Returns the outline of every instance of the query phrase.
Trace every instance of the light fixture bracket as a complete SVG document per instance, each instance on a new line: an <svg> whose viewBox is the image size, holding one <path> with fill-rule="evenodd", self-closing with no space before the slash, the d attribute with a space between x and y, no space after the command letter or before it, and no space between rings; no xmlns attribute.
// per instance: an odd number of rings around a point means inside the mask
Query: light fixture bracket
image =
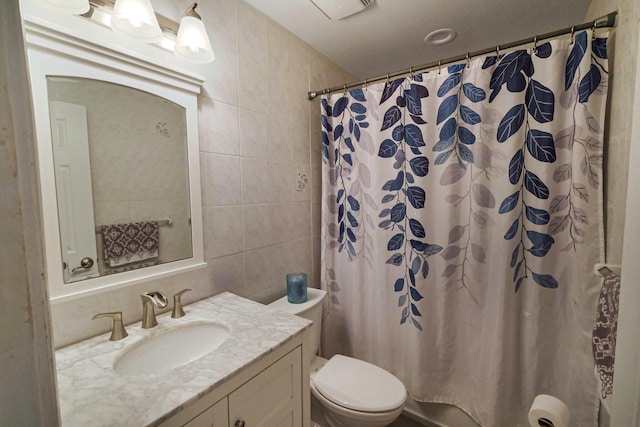
<svg viewBox="0 0 640 427"><path fill-rule="evenodd" d="M198 5L198 3L194 3L188 8L187 8L183 16L190 16L200 20L202 20L201 16L195 10Z"/></svg>

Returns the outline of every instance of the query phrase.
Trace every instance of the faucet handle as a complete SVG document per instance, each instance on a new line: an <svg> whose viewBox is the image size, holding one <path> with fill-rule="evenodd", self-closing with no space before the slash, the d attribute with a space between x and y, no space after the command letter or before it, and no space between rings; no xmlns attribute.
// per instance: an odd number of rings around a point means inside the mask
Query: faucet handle
<svg viewBox="0 0 640 427"><path fill-rule="evenodd" d="M177 318L181 317L185 315L185 313L182 307L181 296L188 291L192 291L192 289L191 288L187 288L180 291L173 296L174 302L174 304L171 316L173 318Z"/></svg>
<svg viewBox="0 0 640 427"><path fill-rule="evenodd" d="M95 315L92 320L99 318L106 317L110 317L113 321L112 329L110 339L111 341L115 341L123 339L129 336L124 327L122 319L122 312L108 312L106 313L100 313Z"/></svg>

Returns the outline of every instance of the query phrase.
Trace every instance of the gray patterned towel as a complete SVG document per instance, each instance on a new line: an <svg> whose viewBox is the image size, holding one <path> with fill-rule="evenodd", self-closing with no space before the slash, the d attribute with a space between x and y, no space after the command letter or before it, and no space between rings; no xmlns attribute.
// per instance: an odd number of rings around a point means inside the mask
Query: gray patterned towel
<svg viewBox="0 0 640 427"><path fill-rule="evenodd" d="M592 338L592 346L596 367L601 384L601 395L603 399L612 393L617 327L619 302L620 276L614 273L610 273L603 279L603 283L599 299L596 321L593 331Z"/></svg>
<svg viewBox="0 0 640 427"><path fill-rule="evenodd" d="M159 228L157 222L153 221L141 222L122 224L118 224L102 226L102 233L104 248L105 261L109 267L116 267L131 263L150 259L158 256L159 242Z"/></svg>

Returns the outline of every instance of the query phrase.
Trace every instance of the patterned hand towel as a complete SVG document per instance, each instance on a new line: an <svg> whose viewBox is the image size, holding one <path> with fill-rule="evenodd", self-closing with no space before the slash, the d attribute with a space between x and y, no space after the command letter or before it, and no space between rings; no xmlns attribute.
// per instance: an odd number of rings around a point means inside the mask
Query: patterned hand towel
<svg viewBox="0 0 640 427"><path fill-rule="evenodd" d="M610 273L604 278L599 300L596 322L593 330L592 339L592 347L597 371L601 384L601 395L603 399L612 393L617 327L619 303L620 276L614 273Z"/></svg>
<svg viewBox="0 0 640 427"><path fill-rule="evenodd" d="M158 257L159 241L159 228L157 222L153 221L143 222L110 225L102 226L102 234L104 246L105 261L109 267L116 267L153 258Z"/></svg>

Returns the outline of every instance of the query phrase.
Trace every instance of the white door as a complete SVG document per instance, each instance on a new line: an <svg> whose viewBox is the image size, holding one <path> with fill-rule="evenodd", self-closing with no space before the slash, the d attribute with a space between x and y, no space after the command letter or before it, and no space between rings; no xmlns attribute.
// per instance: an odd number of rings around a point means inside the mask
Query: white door
<svg viewBox="0 0 640 427"><path fill-rule="evenodd" d="M81 280L98 275L95 227L94 217L86 108L85 106L56 101L52 101L50 105L51 127L60 230L65 283Z"/></svg>

